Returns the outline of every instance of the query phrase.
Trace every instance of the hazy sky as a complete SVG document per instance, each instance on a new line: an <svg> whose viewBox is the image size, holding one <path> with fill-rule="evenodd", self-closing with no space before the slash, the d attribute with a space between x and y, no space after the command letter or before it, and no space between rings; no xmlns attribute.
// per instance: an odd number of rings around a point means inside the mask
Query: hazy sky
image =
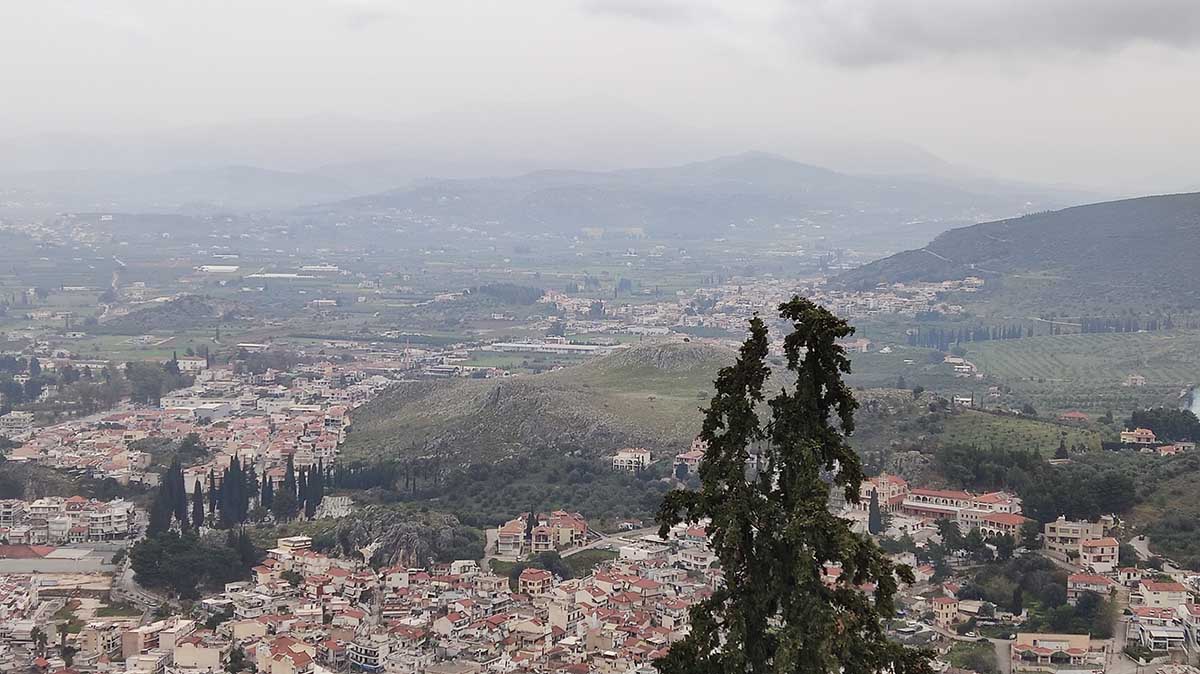
<svg viewBox="0 0 1200 674"><path fill-rule="evenodd" d="M16 137L48 132L111 135L331 115L397 122L426 139L471 139L500 146L545 144L559 154L579 153L580 161L618 137L637 139L637 161L737 148L793 152L805 138L881 139L911 143L952 162L1011 177L1134 190L1200 186L1200 0L39 0L0 2L0 137Z"/></svg>

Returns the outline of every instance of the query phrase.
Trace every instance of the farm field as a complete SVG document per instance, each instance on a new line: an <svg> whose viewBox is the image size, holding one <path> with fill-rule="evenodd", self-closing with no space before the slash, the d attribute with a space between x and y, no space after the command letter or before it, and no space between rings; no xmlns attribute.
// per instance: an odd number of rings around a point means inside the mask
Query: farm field
<svg viewBox="0 0 1200 674"><path fill-rule="evenodd" d="M1200 330L1174 330L1157 332L1058 335L965 344L966 356L991 381L1011 386L1016 395L1031 402L1042 413L1079 410L1098 415L1111 411L1118 416L1126 415L1133 409L1156 405L1175 405L1183 389L1200 381ZM1142 374L1148 382L1144 387L1127 387L1122 385L1126 377L1132 373Z"/></svg>
<svg viewBox="0 0 1200 674"><path fill-rule="evenodd" d="M1128 374L1139 373L1146 377L1148 384L1182 386L1200 381L1200 330L1173 330L1160 332L1078 334L1035 337L1022 339L966 343L967 357L987 375L1007 380L1039 380L1074 384L1119 386Z"/></svg>
<svg viewBox="0 0 1200 674"><path fill-rule="evenodd" d="M1090 450L1100 450L1101 435L1098 431L1070 426L1024 417L1006 416L971 410L967 410L946 419L941 437L943 443L982 446L996 445L1003 448L1037 452L1046 456L1052 456L1059 445L1060 439L1065 439L1068 448L1079 444Z"/></svg>

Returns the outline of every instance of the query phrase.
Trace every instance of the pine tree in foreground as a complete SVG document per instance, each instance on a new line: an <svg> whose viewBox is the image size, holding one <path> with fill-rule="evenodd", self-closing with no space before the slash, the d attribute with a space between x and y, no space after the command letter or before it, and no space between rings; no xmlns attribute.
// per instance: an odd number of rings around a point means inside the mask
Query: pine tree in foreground
<svg viewBox="0 0 1200 674"><path fill-rule="evenodd" d="M807 674L929 674L929 654L887 640L880 620L894 615L894 597L900 581L913 582L911 568L893 565L870 538L853 533L848 522L826 509L831 487L842 489L848 501L858 502L863 473L859 459L844 438L853 431L853 415L857 405L841 374L850 372L849 361L836 341L854 332L845 322L808 300L797 297L780 306L780 316L794 324L784 343L788 369L797 378L792 389L783 388L762 407L769 370L767 328L758 316L750 321L750 333L734 365L720 370L700 436L709 446L699 467L700 491L675 490L666 496L657 518L662 536L677 522L709 519L707 532L724 574L725 585L692 609L692 631L654 664L662 674L802 673ZM830 587L821 580L825 563L841 563L843 572ZM867 593L859 588L869 583L875 587ZM758 412L771 414L764 424Z"/></svg>

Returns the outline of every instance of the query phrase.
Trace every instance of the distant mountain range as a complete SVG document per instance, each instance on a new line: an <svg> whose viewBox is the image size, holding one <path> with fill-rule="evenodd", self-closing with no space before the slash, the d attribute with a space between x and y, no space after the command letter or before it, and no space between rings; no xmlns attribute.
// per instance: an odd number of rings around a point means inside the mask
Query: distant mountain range
<svg viewBox="0 0 1200 674"><path fill-rule="evenodd" d="M958 279L971 275L986 278L989 289L983 296L1035 310L1111 312L1126 308L1167 310L1200 307L1200 257L1200 192L1131 199L1085 205L949 230L922 248L902 252L840 275L835 281L848 287L863 289L886 283Z"/></svg>
<svg viewBox="0 0 1200 674"><path fill-rule="evenodd" d="M589 228L608 231L637 230L652 236L684 239L729 236L775 236L779 228L807 227L807 233L841 246L875 244L891 249L915 243L955 225L1062 206L1090 199L1081 193L974 177L947 177L949 166L918 153L913 162L935 174L893 175L844 173L766 153L750 152L706 161L664 167L606 171L544 170L503 177L410 180L404 186L364 195L363 189L393 174L385 166L371 179L373 163L327 165L308 171L278 171L246 165L149 172L90 170L0 173L0 208L33 212L152 213L193 215L267 211L321 221L376 222L380 213L401 220L522 233L578 234Z"/></svg>
<svg viewBox="0 0 1200 674"><path fill-rule="evenodd" d="M303 209L303 215L391 214L416 220L486 227L505 231L577 233L586 228L609 230L640 230L653 235L685 238L732 234L771 234L780 227L815 226L835 235L849 233L906 240L944 230L947 226L1066 205L1081 195L1030 186L979 179L954 180L935 176L852 175L794 161L772 154L754 152L670 167L597 172L579 171L540 171L513 177L423 181L397 189Z"/></svg>

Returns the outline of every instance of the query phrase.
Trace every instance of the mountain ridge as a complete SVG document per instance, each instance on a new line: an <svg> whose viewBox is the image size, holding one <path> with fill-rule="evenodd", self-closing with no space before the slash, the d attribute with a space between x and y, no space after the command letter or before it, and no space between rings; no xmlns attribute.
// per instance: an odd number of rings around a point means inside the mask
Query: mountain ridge
<svg viewBox="0 0 1200 674"><path fill-rule="evenodd" d="M1028 299L1061 307L1102 307L1107 303L1115 307L1156 304L1162 309L1200 307L1200 279L1193 274L1195 263L1191 256L1200 244L1200 193L1179 193L1100 202L946 230L923 247L905 251L835 276L834 283L853 289L867 289L882 283L953 280L972 275L983 277L992 288L991 295L1034 291Z"/></svg>

